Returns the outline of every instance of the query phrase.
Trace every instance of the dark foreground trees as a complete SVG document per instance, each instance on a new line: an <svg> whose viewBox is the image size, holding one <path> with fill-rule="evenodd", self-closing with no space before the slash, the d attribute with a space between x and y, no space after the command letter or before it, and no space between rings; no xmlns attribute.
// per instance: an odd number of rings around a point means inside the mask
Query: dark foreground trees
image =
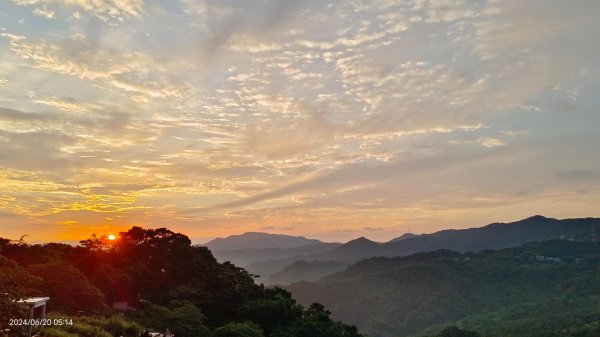
<svg viewBox="0 0 600 337"><path fill-rule="evenodd" d="M9 282L0 278L0 290L10 294L11 300L23 295L36 294L52 296L48 309L67 315L77 314L110 316L115 313L108 308L116 301L137 309L126 314L125 319L139 323L128 328L112 325L101 319L88 319L84 326L47 329L48 336L61 336L61 332L92 337L114 334L107 329L128 331L122 335L129 335L143 328L159 331L171 330L178 337L361 337L354 327L332 321L323 306L314 305L305 310L294 300L289 292L278 288L268 288L255 284L253 276L243 269L229 263L219 263L206 247L193 246L186 236L164 228L152 229L133 227L113 241L94 236L75 247L59 244L35 245L13 244L3 241L0 259L0 268L7 268L15 279ZM10 299L0 300L0 305L17 307Z"/></svg>
<svg viewBox="0 0 600 337"><path fill-rule="evenodd" d="M25 308L21 305L15 302L29 294L31 289L41 282L41 280L33 276L15 262L1 255L0 256L0 329L7 328L9 320L16 317L25 317Z"/></svg>
<svg viewBox="0 0 600 337"><path fill-rule="evenodd" d="M304 311L301 319L297 319L289 325L283 326L275 330L275 332L271 335L274 337L301 337L305 336L318 337L359 337L361 336L355 327L346 325L342 323L332 321L330 317L330 312L326 310L322 304L313 303L308 309Z"/></svg>

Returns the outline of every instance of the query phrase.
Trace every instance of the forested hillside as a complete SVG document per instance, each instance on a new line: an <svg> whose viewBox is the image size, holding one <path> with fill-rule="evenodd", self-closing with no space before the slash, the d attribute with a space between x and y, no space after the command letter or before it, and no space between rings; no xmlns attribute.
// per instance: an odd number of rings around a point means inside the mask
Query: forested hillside
<svg viewBox="0 0 600 337"><path fill-rule="evenodd" d="M308 303L317 299L331 309L335 318L355 324L370 337L420 336L432 334L448 325L454 325L477 332L483 336L497 337L600 336L600 247L598 243L587 241L553 240L495 251L490 250L464 254L447 250L442 250L395 258L373 258L362 261L316 283L297 283L287 287L301 303Z"/></svg>
<svg viewBox="0 0 600 337"><path fill-rule="evenodd" d="M134 227L113 241L93 236L76 247L60 244L31 245L0 238L0 329L8 328L8 319L18 317L27 318L21 306L13 302L24 296L41 295L50 297L50 317L75 317L73 326L51 327L45 330L46 336L138 336L143 329L165 331L168 327L178 337L302 337L306 336L339 337L360 337L355 328L330 319L328 311L321 305L313 304L306 309L296 303L287 291L279 288L266 288L255 283L252 275L231 263L218 263L207 248L192 246L188 237L165 229L146 229ZM132 308L123 318L117 317L110 307L113 302L125 303Z"/></svg>
<svg viewBox="0 0 600 337"><path fill-rule="evenodd" d="M363 237L348 242L344 244L319 253L305 254L282 258L277 254L272 254L272 258L259 262L249 263L246 267L250 272L263 276L273 274L291 266L295 261L334 261L351 264L365 258L381 256L393 257L443 249L447 249L460 252L475 252L487 249L498 249L516 246L529 242L557 239L591 240L597 238L600 233L600 218L553 219L537 215L522 220L506 223L494 223L481 227L476 228L444 230L430 234L412 235L404 235L388 242L382 243L371 241ZM227 257L233 261L247 261L246 254L232 254ZM286 278L292 281L311 280L298 272L296 279ZM319 270L307 271L307 275L320 272ZM338 271L333 268L330 273Z"/></svg>
<svg viewBox="0 0 600 337"><path fill-rule="evenodd" d="M292 283L298 280L311 281L316 281L323 277L342 270L347 267L346 263L334 261L305 261L301 260L295 262L291 265L276 273L272 274L265 280L265 284L274 285L284 285Z"/></svg>

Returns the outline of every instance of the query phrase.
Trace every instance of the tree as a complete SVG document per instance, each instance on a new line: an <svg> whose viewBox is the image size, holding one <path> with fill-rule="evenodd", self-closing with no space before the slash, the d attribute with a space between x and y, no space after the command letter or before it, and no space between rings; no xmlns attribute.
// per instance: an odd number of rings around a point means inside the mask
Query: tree
<svg viewBox="0 0 600 337"><path fill-rule="evenodd" d="M245 270L228 262L219 263L206 247L192 246L188 237L164 228L152 229L134 227L120 234L119 239L111 242L94 235L77 247L61 244L29 245L0 239L1 252L15 258L16 262L1 261L11 269L6 274L16 275L15 270L38 280L39 284L25 285L25 281L11 281L13 286L23 284L25 288L10 290L11 298L0 301L0 305L16 305L12 300L28 290L36 294L50 297L49 310L70 313L81 311L104 311L107 307L103 299L128 301L132 304L138 304L138 310L127 315L141 325L117 319L99 321L90 318L85 324L47 329L49 336L61 336L65 334L94 337L113 335L134 336L144 326L161 331L171 330L177 337L305 337L360 337L355 328L330 319L330 313L321 305L313 305L305 311L292 297L290 292L280 288L267 288L255 284L253 276ZM11 278L0 278L0 285ZM8 311L1 306L2 313Z"/></svg>
<svg viewBox="0 0 600 337"><path fill-rule="evenodd" d="M217 328L213 333L212 337L264 337L262 329L257 325L253 323L249 322L243 323L230 323L224 326Z"/></svg>
<svg viewBox="0 0 600 337"><path fill-rule="evenodd" d="M11 242L11 240L6 238L0 238L0 254Z"/></svg>
<svg viewBox="0 0 600 337"><path fill-rule="evenodd" d="M10 318L26 318L25 307L15 302L29 294L31 288L42 281L29 273L15 262L1 255L0 256L0 329L4 328Z"/></svg>
<svg viewBox="0 0 600 337"><path fill-rule="evenodd" d="M206 247L196 247L191 245L191 240L186 236L163 228L155 229L146 229L139 227L133 227L129 231L120 233L112 248L105 252L107 255L106 262L128 274L131 279L132 287L138 294L130 294L129 298L139 298L166 307L171 300L189 300L207 316L207 326L216 327L240 318L245 304L261 296L261 288L255 284L251 275L246 271L230 263L219 264Z"/></svg>
<svg viewBox="0 0 600 337"><path fill-rule="evenodd" d="M169 307L162 306L147 302L142 302L142 308L132 315L144 325L162 331L169 329L178 337L208 337L210 333L209 329L202 324L207 319L198 308L192 303L188 301L173 301L169 303Z"/></svg>
<svg viewBox="0 0 600 337"><path fill-rule="evenodd" d="M130 295L132 292L132 281L131 276L122 270L114 267L111 264L105 263L97 267L90 277L90 281L103 292L108 302L111 303L114 301L123 301L132 302L132 299Z"/></svg>
<svg viewBox="0 0 600 337"><path fill-rule="evenodd" d="M87 311L95 311L105 309L104 296L96 287L92 285L81 271L71 265L64 262L50 262L52 263L37 264L31 265L27 268L30 273L41 278L44 282L36 289L42 294L51 297L51 301L49 304L52 308L70 313L75 313L80 310Z"/></svg>
<svg viewBox="0 0 600 337"><path fill-rule="evenodd" d="M91 251L105 251L110 250L111 246L107 237L107 236L98 237L94 232L89 239L83 240L79 242L81 246Z"/></svg>
<svg viewBox="0 0 600 337"><path fill-rule="evenodd" d="M317 322L327 322L331 321L330 317L331 313L330 311L326 310L324 306L322 304L318 303L314 303L310 305L310 306L304 313L304 317L308 320L314 321Z"/></svg>
<svg viewBox="0 0 600 337"><path fill-rule="evenodd" d="M297 320L302 318L302 306L298 305L292 297L291 293L281 288L276 287L264 289L263 296L257 300L249 301L245 307L245 318L246 318L258 324L269 334L279 327L287 325Z"/></svg>
<svg viewBox="0 0 600 337"><path fill-rule="evenodd" d="M330 312L325 309L323 305L314 302L310 307L303 312L303 317L289 325L281 327L274 331L271 337L302 337L306 336L317 337L361 337L356 328L342 323L332 321L330 317Z"/></svg>

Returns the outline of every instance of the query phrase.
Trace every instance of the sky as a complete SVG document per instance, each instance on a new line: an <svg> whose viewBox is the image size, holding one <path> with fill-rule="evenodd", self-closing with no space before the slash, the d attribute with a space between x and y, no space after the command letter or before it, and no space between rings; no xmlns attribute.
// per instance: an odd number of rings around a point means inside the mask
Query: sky
<svg viewBox="0 0 600 337"><path fill-rule="evenodd" d="M382 242L406 232L426 233L448 228L478 227L492 222L517 220L537 214L558 218L600 216L600 38L600 1L349 0L345 1L299 0L0 0L0 237L17 238L26 233L28 242L65 241L122 231L132 226L167 227L198 240L250 231L300 235L330 241L344 241L362 236Z"/></svg>

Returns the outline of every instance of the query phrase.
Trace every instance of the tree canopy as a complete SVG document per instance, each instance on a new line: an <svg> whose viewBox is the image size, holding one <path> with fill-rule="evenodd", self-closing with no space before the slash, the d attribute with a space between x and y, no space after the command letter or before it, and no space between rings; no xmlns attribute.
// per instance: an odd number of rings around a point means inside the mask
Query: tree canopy
<svg viewBox="0 0 600 337"><path fill-rule="evenodd" d="M126 314L127 319L138 323L142 327L159 331L170 330L178 337L237 337L306 336L341 337L360 337L355 328L331 320L327 311L322 307L312 307L306 310L295 301L289 292L279 288L266 288L255 283L252 274L228 262L219 263L206 247L193 246L187 236L164 228L152 229L133 227L113 240L93 235L75 247L59 244L31 245L0 240L1 251L0 269L4 266L12 272L13 282L6 282L5 289L11 290L13 298L27 292L42 294L51 297L51 309L67 314L76 314L82 311L87 314L100 313L111 316L110 305L115 301L124 302L137 310ZM93 337L111 333L102 320L88 320L89 328L66 327L61 331ZM39 283L31 284L24 281L25 276ZM51 333L60 334L59 329L49 329ZM11 284L23 286L11 288Z"/></svg>

